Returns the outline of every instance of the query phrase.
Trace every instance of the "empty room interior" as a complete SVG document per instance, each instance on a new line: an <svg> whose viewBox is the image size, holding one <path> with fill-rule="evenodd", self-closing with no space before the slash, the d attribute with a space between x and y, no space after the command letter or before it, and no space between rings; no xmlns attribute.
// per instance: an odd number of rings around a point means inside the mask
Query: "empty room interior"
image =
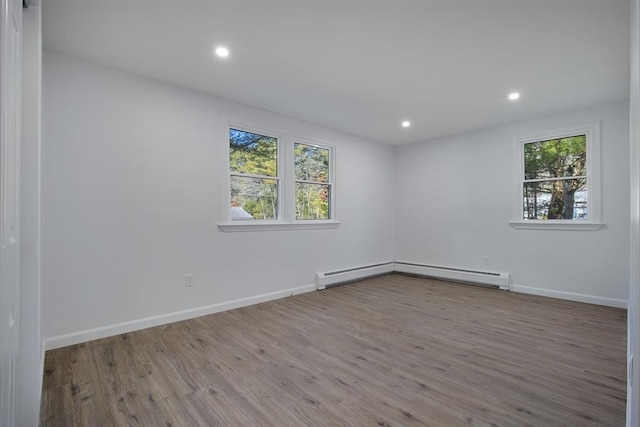
<svg viewBox="0 0 640 427"><path fill-rule="evenodd" d="M296 426L300 425L457 426L640 426L639 353L640 269L639 0L393 0L185 0L2 0L1 91L2 111L2 198L0 426Z"/></svg>

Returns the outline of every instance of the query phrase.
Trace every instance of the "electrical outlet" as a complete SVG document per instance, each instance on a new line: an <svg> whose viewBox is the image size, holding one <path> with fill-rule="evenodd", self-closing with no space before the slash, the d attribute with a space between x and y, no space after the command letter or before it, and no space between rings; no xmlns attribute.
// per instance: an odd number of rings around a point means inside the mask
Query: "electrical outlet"
<svg viewBox="0 0 640 427"><path fill-rule="evenodd" d="M489 265L489 258L488 256L484 256L484 265Z"/></svg>
<svg viewBox="0 0 640 427"><path fill-rule="evenodd" d="M189 273L187 274L185 274L185 286L188 287L193 287L194 283L193 282L193 274Z"/></svg>

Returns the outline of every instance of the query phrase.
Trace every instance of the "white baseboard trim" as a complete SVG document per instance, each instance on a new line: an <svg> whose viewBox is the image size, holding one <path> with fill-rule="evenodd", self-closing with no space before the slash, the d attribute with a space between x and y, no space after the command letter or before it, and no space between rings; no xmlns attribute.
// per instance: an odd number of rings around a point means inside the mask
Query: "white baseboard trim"
<svg viewBox="0 0 640 427"><path fill-rule="evenodd" d="M43 346L41 366L44 366L44 352L50 350L130 332L225 311L313 291L317 289L316 283L307 285L259 295L171 313L144 318L62 335L47 338L43 340ZM580 302L627 309L628 305L626 300L560 291L512 284L509 289L513 292L543 296ZM401 270L394 267L393 269L389 268L384 272L391 272Z"/></svg>
<svg viewBox="0 0 640 427"><path fill-rule="evenodd" d="M264 294L215 304L191 309L174 312L106 326L48 338L44 339L44 350L50 350L121 334L189 319L256 304L316 290L316 284L302 286L288 289Z"/></svg>
<svg viewBox="0 0 640 427"><path fill-rule="evenodd" d="M580 302L626 309L628 306L628 301L624 300L597 296L546 289L512 284L509 289L514 292L528 294L536 295L555 298Z"/></svg>

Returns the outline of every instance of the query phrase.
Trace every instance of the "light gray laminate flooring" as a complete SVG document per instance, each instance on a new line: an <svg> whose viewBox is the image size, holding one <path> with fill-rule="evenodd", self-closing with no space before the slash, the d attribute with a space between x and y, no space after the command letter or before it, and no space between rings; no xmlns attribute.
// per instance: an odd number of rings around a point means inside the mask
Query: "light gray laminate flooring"
<svg viewBox="0 0 640 427"><path fill-rule="evenodd" d="M41 426L505 426L624 426L625 417L626 373L626 310L521 294L395 274L328 289L46 352Z"/></svg>

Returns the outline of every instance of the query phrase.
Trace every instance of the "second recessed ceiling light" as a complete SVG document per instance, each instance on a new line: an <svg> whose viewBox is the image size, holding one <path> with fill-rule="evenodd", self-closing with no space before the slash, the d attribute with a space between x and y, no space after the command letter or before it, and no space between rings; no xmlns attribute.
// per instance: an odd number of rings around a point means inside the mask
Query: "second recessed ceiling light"
<svg viewBox="0 0 640 427"><path fill-rule="evenodd" d="M215 50L216 55L222 58L224 58L228 57L230 52L229 51L226 47L220 46L221 47L217 47Z"/></svg>

